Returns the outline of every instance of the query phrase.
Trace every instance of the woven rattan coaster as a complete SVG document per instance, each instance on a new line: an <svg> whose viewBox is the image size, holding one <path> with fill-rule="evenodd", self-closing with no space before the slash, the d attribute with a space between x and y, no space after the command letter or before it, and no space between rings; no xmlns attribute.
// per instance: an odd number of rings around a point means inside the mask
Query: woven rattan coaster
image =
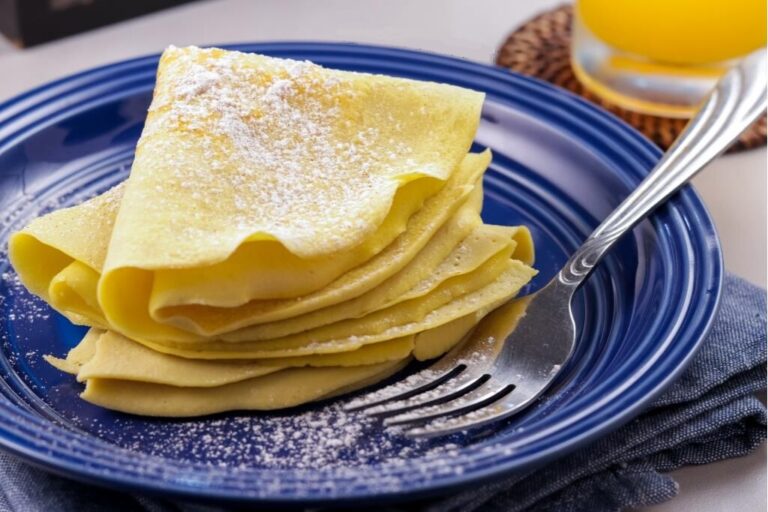
<svg viewBox="0 0 768 512"><path fill-rule="evenodd" d="M643 133L663 149L668 148L685 126L687 120L660 117L632 112L607 102L584 88L574 75L570 65L569 50L571 35L572 7L567 5L544 13L530 20L511 33L498 52L496 60L498 65L520 73L542 79L569 90L599 105L617 115ZM762 116L731 148L730 151L740 151L766 145L766 117Z"/></svg>

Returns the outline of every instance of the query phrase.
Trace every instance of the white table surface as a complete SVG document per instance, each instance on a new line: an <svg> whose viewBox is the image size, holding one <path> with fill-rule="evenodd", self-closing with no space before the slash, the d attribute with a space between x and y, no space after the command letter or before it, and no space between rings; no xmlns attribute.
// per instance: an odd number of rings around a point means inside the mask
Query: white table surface
<svg viewBox="0 0 768 512"><path fill-rule="evenodd" d="M560 4L559 0L522 1L518 0L286 0L208 0L164 11L29 49L17 50L0 39L0 101L39 84L90 67L161 50L167 45L206 44L270 40L326 40L362 42L415 48L454 55L486 63L492 62L496 49L509 31L539 11ZM741 154L722 157L696 178L694 183L713 215L723 243L727 269L763 286L766 280L766 149L760 149ZM715 512L735 510L757 512L766 511L766 452L765 445L754 454L741 459L679 470L673 474L680 484L680 496L671 502L649 509L658 512Z"/></svg>

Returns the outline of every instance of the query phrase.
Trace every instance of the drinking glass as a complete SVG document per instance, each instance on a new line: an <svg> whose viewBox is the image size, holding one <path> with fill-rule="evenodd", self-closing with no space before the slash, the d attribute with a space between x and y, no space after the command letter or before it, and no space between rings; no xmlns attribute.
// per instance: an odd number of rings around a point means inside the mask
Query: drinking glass
<svg viewBox="0 0 768 512"><path fill-rule="evenodd" d="M631 110L668 117L690 117L722 73L737 59L766 44L766 0L577 0L575 5L571 60L574 72L584 86L610 102Z"/></svg>

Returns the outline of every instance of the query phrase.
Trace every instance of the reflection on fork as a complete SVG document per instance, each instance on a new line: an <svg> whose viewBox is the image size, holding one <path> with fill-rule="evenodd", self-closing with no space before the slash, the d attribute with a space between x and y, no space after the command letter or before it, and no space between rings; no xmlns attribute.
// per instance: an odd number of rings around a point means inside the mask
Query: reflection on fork
<svg viewBox="0 0 768 512"><path fill-rule="evenodd" d="M573 339L574 325L568 308L557 308L563 297L571 292L571 286L561 284L554 286L549 285L535 295L511 301L492 313L458 346L432 366L397 383L349 402L346 410L363 410L366 414L382 417L386 425L402 427L407 436L418 437L445 434L483 425L510 416L528 405L548 386L570 354L573 346L549 342L556 339ZM548 331L539 326L550 326ZM565 315L561 319L554 314Z"/></svg>

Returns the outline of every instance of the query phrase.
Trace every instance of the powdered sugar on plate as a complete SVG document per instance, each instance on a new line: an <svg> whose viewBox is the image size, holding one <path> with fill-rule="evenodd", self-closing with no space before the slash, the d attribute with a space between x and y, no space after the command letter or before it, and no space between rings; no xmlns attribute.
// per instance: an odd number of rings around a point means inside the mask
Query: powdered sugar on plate
<svg viewBox="0 0 768 512"><path fill-rule="evenodd" d="M229 471L256 469L321 471L331 470L353 476L355 468L380 464L399 466L419 459L430 466L441 460L448 461L468 441L461 435L435 440L414 440L405 438L393 429L385 429L379 420L341 409L348 398L341 398L280 412L237 412L208 417L187 419L148 418L122 414L89 404L78 397L83 388L67 376L45 365L35 365L35 361L51 351L60 356L79 339L80 331L57 348L40 340L62 340L60 325L69 323L39 299L29 294L12 271L6 269L2 282L4 289L2 303L15 335L11 341L7 325L2 328L4 359L14 371L7 379L29 387L38 396L34 408L47 412L53 422L101 439L113 445L147 458L143 465L152 460L183 462ZM24 365L24 371L15 371L20 364Z"/></svg>

